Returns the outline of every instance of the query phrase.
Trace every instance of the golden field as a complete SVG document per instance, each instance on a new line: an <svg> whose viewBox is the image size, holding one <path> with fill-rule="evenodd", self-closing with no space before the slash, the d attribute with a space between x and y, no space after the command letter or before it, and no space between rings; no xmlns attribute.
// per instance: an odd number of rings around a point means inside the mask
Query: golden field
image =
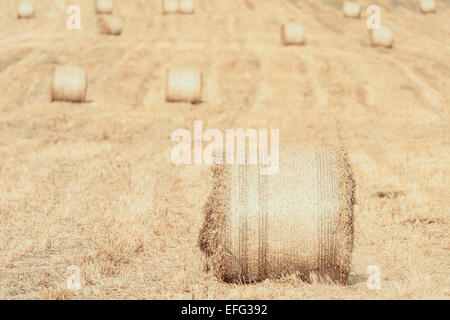
<svg viewBox="0 0 450 320"><path fill-rule="evenodd" d="M0 1L0 225L0 299L448 299L450 295L450 179L450 0L437 1L437 14L421 14L415 1L385 0L362 0L362 19L344 19L341 0L198 0L194 15L162 15L160 0L116 0L115 13L124 19L124 30L119 37L98 34L94 1L76 0L81 9L82 31L66 29L67 8L73 1L38 0L35 19L17 20L15 0ZM306 284L294 276L250 285L225 284L204 271L204 258L196 243L211 177L208 165L174 166L169 155L175 143L170 140L172 131L180 127L192 131L193 120L202 120L204 127L225 130L229 128L280 129L280 145L347 145L355 174L358 201L355 210L355 245L350 286L343 286L315 281ZM204 72L203 102L199 104L165 102L165 83L167 68L186 66ZM87 103L51 102L51 83L56 65L81 66L88 74ZM394 32L395 42L392 49L370 47L365 9L370 4L380 5L382 22ZM306 28L306 45L282 47L279 28L283 22L299 22ZM66 289L67 268L75 264L81 269L82 287L79 292ZM369 290L366 284L368 265L380 266L382 290Z"/></svg>

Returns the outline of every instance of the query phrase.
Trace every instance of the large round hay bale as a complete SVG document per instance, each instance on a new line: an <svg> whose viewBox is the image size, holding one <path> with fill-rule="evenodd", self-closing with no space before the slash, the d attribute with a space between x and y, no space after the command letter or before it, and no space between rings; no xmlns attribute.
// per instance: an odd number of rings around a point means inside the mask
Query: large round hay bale
<svg viewBox="0 0 450 320"><path fill-rule="evenodd" d="M353 208L355 201L355 185L346 151L340 148L317 148L302 147L280 149L279 172L274 175L260 175L260 165L213 165L213 181L208 199L204 207L204 220L199 237L199 247L207 255L208 267L218 277L227 282L248 283L295 273L303 276L307 279L311 272L343 284L348 283L353 245Z"/></svg>
<svg viewBox="0 0 450 320"><path fill-rule="evenodd" d="M183 14L193 14L195 11L195 0L179 0L179 12Z"/></svg>
<svg viewBox="0 0 450 320"><path fill-rule="evenodd" d="M119 35L122 33L123 27L123 21L121 18L113 16L100 16L98 19L97 23L99 30L100 34L115 35Z"/></svg>
<svg viewBox="0 0 450 320"><path fill-rule="evenodd" d="M68 66L58 66L55 71L52 89L52 101L84 102L85 100L87 88L87 76L83 69L78 67Z"/></svg>
<svg viewBox="0 0 450 320"><path fill-rule="evenodd" d="M97 0L96 3L96 10L97 14L113 14L114 4L113 0Z"/></svg>
<svg viewBox="0 0 450 320"><path fill-rule="evenodd" d="M292 23L286 23L281 26L281 35L282 43L285 45L300 45L304 44L305 40L305 33L304 29L301 25Z"/></svg>
<svg viewBox="0 0 450 320"><path fill-rule="evenodd" d="M436 9L436 5L435 0L421 0L420 3L420 9L422 13L435 13Z"/></svg>
<svg viewBox="0 0 450 320"><path fill-rule="evenodd" d="M379 29L374 29L369 31L370 35L371 44L373 47L382 46L388 48L392 48L394 41L394 36L392 32L388 27L383 26Z"/></svg>
<svg viewBox="0 0 450 320"><path fill-rule="evenodd" d="M18 5L17 10L17 15L19 19L26 19L33 18L35 13L34 5L32 1L28 0L21 0Z"/></svg>
<svg viewBox="0 0 450 320"><path fill-rule="evenodd" d="M170 69L167 76L166 91L166 100L170 102L186 102L197 103L201 102L202 96L202 76L200 72L196 70L192 69Z"/></svg>
<svg viewBox="0 0 450 320"><path fill-rule="evenodd" d="M343 10L344 14L345 17L354 18L359 18L361 13L361 8L360 4L350 1L346 1L343 6Z"/></svg>
<svg viewBox="0 0 450 320"><path fill-rule="evenodd" d="M162 0L162 10L163 14L170 14L177 13L179 9L178 0Z"/></svg>

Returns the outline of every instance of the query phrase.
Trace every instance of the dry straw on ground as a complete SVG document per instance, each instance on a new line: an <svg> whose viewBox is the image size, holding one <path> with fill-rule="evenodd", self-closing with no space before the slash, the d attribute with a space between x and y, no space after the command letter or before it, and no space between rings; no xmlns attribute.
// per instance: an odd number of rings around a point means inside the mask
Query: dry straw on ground
<svg viewBox="0 0 450 320"><path fill-rule="evenodd" d="M166 100L170 102L186 102L197 103L201 102L202 96L202 77L201 73L197 70L191 69L170 69L167 74L166 93Z"/></svg>
<svg viewBox="0 0 450 320"><path fill-rule="evenodd" d="M98 19L97 23L99 30L100 34L115 35L119 35L122 33L123 27L123 19L119 17L111 16L100 16Z"/></svg>
<svg viewBox="0 0 450 320"><path fill-rule="evenodd" d="M449 299L450 198L448 188L450 182L449 109L450 94L448 16L450 1L437 1L436 14L421 14L418 1L359 1L365 19L365 5L380 3L382 21L401 37L398 50L369 49L360 40L366 29L366 20L344 20L341 1L269 0L198 0L196 11L206 16L161 16L161 0L118 0L114 12L125 19L121 38L97 36L95 0L34 0L37 20L17 20L16 11L19 0L0 0L1 41L0 52L0 246L0 298L5 299L160 299L383 299L396 300ZM207 197L210 172L204 165L174 165L168 158L176 143L168 139L175 128L193 129L193 119L203 119L203 132L214 127L225 135L226 128L281 128L282 143L335 144L343 141L351 146L349 155L358 185L358 204L354 211L355 242L349 286L337 286L318 282L302 283L295 275L248 285L229 285L204 272L204 255L195 244L202 221L201 208ZM205 79L202 106L163 103L167 68L183 65L201 69ZM87 104L50 103L50 91L55 66L68 64L83 67L89 76ZM294 19L313 32L314 47L280 47L279 26ZM55 4L81 4L82 31L66 30L66 7ZM82 291L65 291L68 265L77 264L82 271ZM367 289L368 265L380 266L382 290Z"/></svg>
<svg viewBox="0 0 450 320"><path fill-rule="evenodd" d="M97 0L96 5L96 10L97 14L113 14L114 4L113 0Z"/></svg>
<svg viewBox="0 0 450 320"><path fill-rule="evenodd" d="M195 0L179 0L179 12L183 14L193 14L195 11Z"/></svg>
<svg viewBox="0 0 450 320"><path fill-rule="evenodd" d="M388 48L392 48L393 46L394 40L394 36L392 32L388 27L383 26L379 29L369 30L370 39L371 41L371 45L375 47L380 46L382 46Z"/></svg>
<svg viewBox="0 0 450 320"><path fill-rule="evenodd" d="M355 185L346 151L340 148L313 148L304 147L281 149L279 173L272 175L260 176L260 165L217 165L213 167L213 183L210 194L204 208L204 221L199 238L199 246L207 255L208 265L219 278L227 282L242 282L247 283L297 272L306 278L312 273L344 284L348 282L353 244L353 213Z"/></svg>
<svg viewBox="0 0 450 320"><path fill-rule="evenodd" d="M346 1L343 6L343 10L344 14L345 17L354 18L359 18L361 13L361 8L360 4L350 1Z"/></svg>
<svg viewBox="0 0 450 320"><path fill-rule="evenodd" d="M282 43L285 45L300 45L304 44L305 40L305 33L304 29L301 25L297 24L290 23L286 23L281 26L281 35Z"/></svg>
<svg viewBox="0 0 450 320"><path fill-rule="evenodd" d="M420 9L422 13L435 13L436 11L436 5L435 0L421 0L420 3Z"/></svg>
<svg viewBox="0 0 450 320"><path fill-rule="evenodd" d="M83 69L78 67L68 66L58 66L55 71L52 90L52 101L84 102L85 100L87 88L87 76Z"/></svg>
<svg viewBox="0 0 450 320"><path fill-rule="evenodd" d="M17 15L19 19L22 19L33 18L35 13L34 5L32 1L28 0L21 0L18 5L17 10Z"/></svg>

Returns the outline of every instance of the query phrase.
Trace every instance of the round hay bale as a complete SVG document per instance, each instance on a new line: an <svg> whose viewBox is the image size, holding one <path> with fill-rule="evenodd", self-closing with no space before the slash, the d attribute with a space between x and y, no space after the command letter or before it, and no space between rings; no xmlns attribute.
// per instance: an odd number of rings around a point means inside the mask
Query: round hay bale
<svg viewBox="0 0 450 320"><path fill-rule="evenodd" d="M435 0L421 0L420 3L420 9L422 13L435 13L436 11L436 5Z"/></svg>
<svg viewBox="0 0 450 320"><path fill-rule="evenodd" d="M183 14L193 14L195 11L195 0L179 0L179 12Z"/></svg>
<svg viewBox="0 0 450 320"><path fill-rule="evenodd" d="M169 102L186 102L197 103L201 102L202 94L202 76L200 72L196 70L192 69L170 69L167 76L166 91L166 100Z"/></svg>
<svg viewBox="0 0 450 320"><path fill-rule="evenodd" d="M394 36L392 32L388 27L383 26L379 29L369 30L370 36L371 44L373 47L382 46L388 48L392 48L393 46L394 40Z"/></svg>
<svg viewBox="0 0 450 320"><path fill-rule="evenodd" d="M355 201L355 185L346 151L341 148L315 148L302 147L280 149L279 160L279 172L274 175L260 175L260 165L213 165L213 181L208 199L203 209L204 220L199 237L199 246L206 255L208 268L219 278L226 282L249 283L270 278L275 278L288 274L299 274L307 279L311 272L343 284L348 283L353 245L353 208Z"/></svg>
<svg viewBox="0 0 450 320"><path fill-rule="evenodd" d="M282 43L285 45L300 45L304 44L305 40L305 33L304 29L301 25L297 24L290 23L286 23L281 26L281 35Z"/></svg>
<svg viewBox="0 0 450 320"><path fill-rule="evenodd" d="M119 35L122 33L123 27L123 21L121 18L112 16L101 16L100 18L99 16L97 23L99 30L100 34L115 35Z"/></svg>
<svg viewBox="0 0 450 320"><path fill-rule="evenodd" d="M83 69L78 67L68 66L58 66L55 71L52 89L52 101L84 102L85 100L87 88L87 76Z"/></svg>
<svg viewBox="0 0 450 320"><path fill-rule="evenodd" d="M28 0L23 0L19 2L17 9L17 15L19 19L26 19L33 18L35 13L34 5L32 1Z"/></svg>
<svg viewBox="0 0 450 320"><path fill-rule="evenodd" d="M113 0L97 0L96 5L96 10L97 14L113 14L114 4Z"/></svg>
<svg viewBox="0 0 450 320"><path fill-rule="evenodd" d="M359 18L361 13L361 9L360 4L354 2L348 1L346 1L343 6L343 10L344 14L345 17L354 18Z"/></svg>
<svg viewBox="0 0 450 320"><path fill-rule="evenodd" d="M179 8L178 4L178 0L162 0L162 8L163 14L172 14L178 12L178 8Z"/></svg>

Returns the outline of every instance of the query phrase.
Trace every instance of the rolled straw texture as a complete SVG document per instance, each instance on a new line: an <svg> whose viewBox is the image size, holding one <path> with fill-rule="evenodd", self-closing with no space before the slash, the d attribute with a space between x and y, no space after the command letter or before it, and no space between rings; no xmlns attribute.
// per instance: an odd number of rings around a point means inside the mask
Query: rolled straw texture
<svg viewBox="0 0 450 320"><path fill-rule="evenodd" d="M388 27L383 26L379 29L370 30L369 34L370 34L371 45L374 47L380 46L388 48L392 48L393 46L394 40L394 36L392 32Z"/></svg>
<svg viewBox="0 0 450 320"><path fill-rule="evenodd" d="M361 13L361 6L357 3L350 1L346 1L343 6L343 10L344 14L345 17L354 18L359 18Z"/></svg>
<svg viewBox="0 0 450 320"><path fill-rule="evenodd" d="M33 2L29 0L21 0L18 5L17 10L17 15L19 19L26 19L33 18L35 14L35 10Z"/></svg>
<svg viewBox="0 0 450 320"><path fill-rule="evenodd" d="M122 33L123 27L123 21L121 18L113 16L100 16L97 23L99 30L100 34L115 35L119 35Z"/></svg>
<svg viewBox="0 0 450 320"><path fill-rule="evenodd" d="M305 40L305 31L303 27L301 25L297 24L290 23L286 23L281 26L281 38L283 45L300 45L304 44Z"/></svg>
<svg viewBox="0 0 450 320"><path fill-rule="evenodd" d="M179 12L183 14L193 14L195 11L195 0L179 0Z"/></svg>
<svg viewBox="0 0 450 320"><path fill-rule="evenodd" d="M201 102L202 96L202 76L200 72L196 70L192 69L170 69L167 76L166 91L166 100L170 102L186 102L197 103Z"/></svg>
<svg viewBox="0 0 450 320"><path fill-rule="evenodd" d="M114 4L113 0L97 0L96 3L96 10L97 14L113 14Z"/></svg>
<svg viewBox="0 0 450 320"><path fill-rule="evenodd" d="M436 11L436 4L435 0L420 0L420 9L422 13L435 13Z"/></svg>
<svg viewBox="0 0 450 320"><path fill-rule="evenodd" d="M85 101L87 88L87 76L83 69L78 67L68 66L58 66L55 71L52 89L52 100L55 101L83 102Z"/></svg>
<svg viewBox="0 0 450 320"><path fill-rule="evenodd" d="M178 0L162 0L162 10L163 14L170 14L177 13L179 9L179 4Z"/></svg>
<svg viewBox="0 0 450 320"><path fill-rule="evenodd" d="M307 278L311 272L343 284L348 283L353 245L353 206L355 202L355 185L346 151L341 148L315 148L302 147L281 149L279 172L272 176L260 174L260 165L213 165L213 181L210 194L204 208L204 221L199 237L199 246L206 255L209 267L217 277L227 282L248 283L293 273L297 273Z"/></svg>

